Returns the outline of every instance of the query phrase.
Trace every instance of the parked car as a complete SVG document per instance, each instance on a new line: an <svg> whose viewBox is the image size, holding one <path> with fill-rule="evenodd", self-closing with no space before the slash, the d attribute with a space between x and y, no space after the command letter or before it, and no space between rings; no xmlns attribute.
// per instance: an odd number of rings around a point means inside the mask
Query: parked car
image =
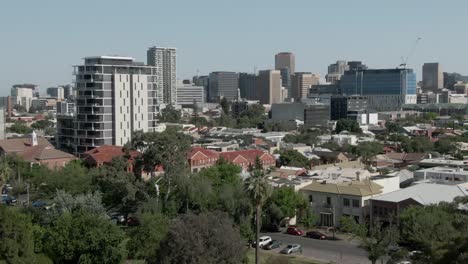
<svg viewBox="0 0 468 264"><path fill-rule="evenodd" d="M286 233L291 235L302 236L304 233L305 232L301 230L295 226L289 226L286 232Z"/></svg>
<svg viewBox="0 0 468 264"><path fill-rule="evenodd" d="M127 216L126 224L129 226L136 226L140 225L140 223L137 217L133 216L129 216L128 218Z"/></svg>
<svg viewBox="0 0 468 264"><path fill-rule="evenodd" d="M301 245L297 244L289 244L289 245L284 248L284 249L280 251L280 253L289 255L290 254L299 252L302 253L302 249Z"/></svg>
<svg viewBox="0 0 468 264"><path fill-rule="evenodd" d="M271 250L277 248L279 248L282 244L282 242L278 240L272 240L271 242L263 247L263 249L267 250Z"/></svg>
<svg viewBox="0 0 468 264"><path fill-rule="evenodd" d="M2 189L1 192L3 194L8 194L12 189L13 191L13 187L9 184L5 184Z"/></svg>
<svg viewBox="0 0 468 264"><path fill-rule="evenodd" d="M109 216L111 220L112 221L117 224L124 224L126 223L126 219L125 215L117 212L113 212L115 213L110 213Z"/></svg>
<svg viewBox="0 0 468 264"><path fill-rule="evenodd" d="M318 231L310 231L306 233L306 236L310 238L324 240L328 239L327 235L324 234Z"/></svg>
<svg viewBox="0 0 468 264"><path fill-rule="evenodd" d="M274 223L270 223L262 227L263 230L269 232L281 232L281 229L279 224Z"/></svg>
<svg viewBox="0 0 468 264"><path fill-rule="evenodd" d="M262 248L267 245L272 241L271 237L267 236L263 236L259 237L259 247ZM252 243L253 247L256 247L256 241L255 241Z"/></svg>
<svg viewBox="0 0 468 264"><path fill-rule="evenodd" d="M17 200L15 197L10 196L7 194L2 194L1 198L1 202L8 205L12 205L16 204Z"/></svg>
<svg viewBox="0 0 468 264"><path fill-rule="evenodd" d="M32 207L39 208L45 208L47 206L47 202L43 201L39 201L41 200L32 202Z"/></svg>

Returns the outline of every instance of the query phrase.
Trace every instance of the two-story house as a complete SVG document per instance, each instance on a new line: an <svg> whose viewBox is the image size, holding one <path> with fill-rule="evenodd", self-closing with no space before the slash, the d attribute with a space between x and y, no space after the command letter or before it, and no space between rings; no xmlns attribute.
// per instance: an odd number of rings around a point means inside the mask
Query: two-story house
<svg viewBox="0 0 468 264"><path fill-rule="evenodd" d="M382 186L369 180L357 180L342 182L327 182L325 179L320 181L314 181L310 184L302 188L300 191L309 201L314 212L319 216L318 221L319 225L328 227L339 226L341 217L346 216L351 216L359 223L364 223L369 215L368 208L368 200L373 197L382 193Z"/></svg>

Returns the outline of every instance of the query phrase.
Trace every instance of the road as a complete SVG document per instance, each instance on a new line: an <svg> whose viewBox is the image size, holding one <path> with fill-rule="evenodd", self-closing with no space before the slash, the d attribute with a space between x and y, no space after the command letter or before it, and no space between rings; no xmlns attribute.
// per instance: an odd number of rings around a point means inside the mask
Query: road
<svg viewBox="0 0 468 264"><path fill-rule="evenodd" d="M283 245L277 251L281 250L287 244L297 243L301 245L303 249L303 255L310 258L323 261L344 264L365 264L370 263L367 257L367 252L359 248L357 244L350 241L344 240L335 241L311 239L311 238L295 236L282 233L264 233L261 235L266 235L272 237L272 239L282 241Z"/></svg>

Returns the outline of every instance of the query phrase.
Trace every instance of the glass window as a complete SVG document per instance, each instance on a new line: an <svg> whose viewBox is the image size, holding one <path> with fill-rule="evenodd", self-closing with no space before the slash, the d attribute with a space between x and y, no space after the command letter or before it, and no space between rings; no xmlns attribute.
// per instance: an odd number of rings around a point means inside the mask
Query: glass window
<svg viewBox="0 0 468 264"><path fill-rule="evenodd" d="M353 199L352 202L353 207L355 208L359 208L360 207L360 203L359 200Z"/></svg>
<svg viewBox="0 0 468 264"><path fill-rule="evenodd" d="M331 205L331 197L327 197L327 205Z"/></svg>
<svg viewBox="0 0 468 264"><path fill-rule="evenodd" d="M350 200L347 198L343 198L343 203L344 207L350 207Z"/></svg>
<svg viewBox="0 0 468 264"><path fill-rule="evenodd" d="M313 202L313 195L309 195L308 198L309 198L309 202Z"/></svg>

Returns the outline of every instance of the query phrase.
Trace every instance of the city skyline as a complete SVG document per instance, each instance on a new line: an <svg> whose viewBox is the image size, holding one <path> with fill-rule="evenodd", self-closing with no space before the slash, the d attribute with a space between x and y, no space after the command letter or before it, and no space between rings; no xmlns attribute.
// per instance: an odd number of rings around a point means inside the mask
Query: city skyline
<svg viewBox="0 0 468 264"><path fill-rule="evenodd" d="M210 1L199 4L188 2L183 5L172 3L157 4L151 2L144 10L133 4L110 5L104 1L92 4L97 14L105 10L110 14L81 16L86 10L86 0L79 3L62 3L58 1L49 1L50 5L32 2L26 8L20 4L12 2L5 4L0 13L0 29L5 41L0 44L0 48L5 51L0 68L3 74L0 78L0 95L7 95L14 83L32 83L38 85L42 94L50 86L73 83L72 67L88 56L115 55L134 57L139 61L145 62L146 48L154 45L176 47L178 51L178 79L190 78L198 73L206 75L213 71L253 72L255 70L274 69L274 55L279 52L294 52L296 59L296 71L305 71L319 74L323 79L327 72L327 66L339 60L358 60L373 68L396 68L401 62L401 57L407 56L415 38L422 37L421 41L414 54L408 61L408 68L413 68L417 74L418 81L422 79L422 64L428 62L439 62L445 71L468 74L465 63L460 57L468 40L462 36L453 42L439 36L458 36L463 30L465 12L468 3L457 1L456 8L437 1L427 1L422 5L405 1L398 1L390 3L374 3L366 0L359 4L343 2L338 8L336 3L306 3L267 7L260 3L246 5L229 3L219 8ZM287 25L267 22L280 15L290 18ZM306 29L312 29L310 36L294 42L296 36L303 36ZM130 22L122 21L117 17L133 13L138 10L138 14L129 15ZM168 16L175 13L182 19L168 22ZM154 16L151 6L157 6L159 11ZM119 33L124 31L128 35L123 39ZM257 15L262 12L261 20ZM237 15L242 14L242 21Z"/></svg>

